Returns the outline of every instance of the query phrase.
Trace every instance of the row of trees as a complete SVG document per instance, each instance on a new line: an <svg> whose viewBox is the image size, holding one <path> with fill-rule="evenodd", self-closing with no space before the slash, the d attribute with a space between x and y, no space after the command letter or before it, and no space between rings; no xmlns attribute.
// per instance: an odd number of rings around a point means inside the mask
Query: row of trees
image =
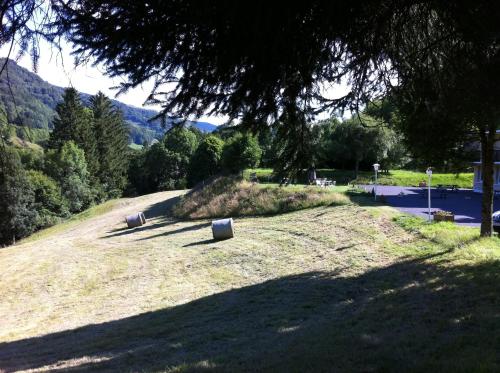
<svg viewBox="0 0 500 373"><path fill-rule="evenodd" d="M192 186L197 183L221 172L236 173L245 169L258 166L261 160L262 151L255 136L237 132L225 140L217 134L206 135L193 128L175 127L167 132L162 141L145 148L132 158L129 169L130 188L128 193L141 194L148 193L160 190L179 189Z"/></svg>
<svg viewBox="0 0 500 373"><path fill-rule="evenodd" d="M101 93L92 97L90 107L83 106L77 92L70 88L65 91L63 101L57 107L57 117L54 121L54 129L50 136L48 149L43 150L10 147L3 143L2 162L0 169L0 212L3 216L0 220L0 244L10 243L33 232L38 229L52 225L61 219L83 210L94 204L121 195L127 184L127 175L129 151L126 129L120 112L114 108L109 99Z"/></svg>

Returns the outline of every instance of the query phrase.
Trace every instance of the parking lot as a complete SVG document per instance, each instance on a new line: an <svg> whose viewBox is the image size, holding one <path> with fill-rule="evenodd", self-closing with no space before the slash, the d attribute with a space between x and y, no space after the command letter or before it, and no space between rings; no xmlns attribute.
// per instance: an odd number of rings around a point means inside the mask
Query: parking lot
<svg viewBox="0 0 500 373"><path fill-rule="evenodd" d="M435 188L431 188L431 212L438 210L450 211L455 214L455 221L457 224L471 226L479 226L481 221L481 201L482 195L474 192L469 189L459 189L455 191L449 191L443 194ZM427 196L427 188L391 186L377 186L377 196L383 196L387 204L394 207L403 212L420 216L426 218L428 217ZM494 200L494 211L500 210L500 200ZM362 187L371 193L374 185L367 185Z"/></svg>

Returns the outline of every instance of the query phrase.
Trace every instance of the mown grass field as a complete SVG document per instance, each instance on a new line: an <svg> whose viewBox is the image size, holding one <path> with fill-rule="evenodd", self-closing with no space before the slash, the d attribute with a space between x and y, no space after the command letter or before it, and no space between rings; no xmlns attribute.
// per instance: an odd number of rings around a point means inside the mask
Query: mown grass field
<svg viewBox="0 0 500 373"><path fill-rule="evenodd" d="M0 370L187 372L227 371L310 372L326 371L463 372L500 370L500 239L479 239L477 230L443 223L430 225L416 218L402 215L391 208L374 204L361 194L348 194L349 203L331 206L322 206L268 216L236 218L236 238L217 242L211 240L210 221L202 219L181 221L172 217L170 210L184 192L157 193L132 199L121 199L18 245L0 250ZM142 209L148 219L147 225L133 230L124 229L123 216Z"/></svg>
<svg viewBox="0 0 500 373"><path fill-rule="evenodd" d="M419 172L403 170L391 170L388 174L384 173L379 173L378 178L378 183L382 185L417 186L422 181L427 181L427 175L423 172ZM473 182L473 173L448 174L446 173L434 173L432 177L432 184L456 185L461 188L472 188ZM336 180L338 185L343 185L350 181L354 181L354 172L346 170L322 169L317 169L317 178L327 178ZM272 169L267 169L261 168L259 169L248 169L244 171L244 178L249 179L251 173L255 173L260 182L277 182L272 176ZM374 172L360 171L355 183L362 184L368 184L373 182L374 176Z"/></svg>

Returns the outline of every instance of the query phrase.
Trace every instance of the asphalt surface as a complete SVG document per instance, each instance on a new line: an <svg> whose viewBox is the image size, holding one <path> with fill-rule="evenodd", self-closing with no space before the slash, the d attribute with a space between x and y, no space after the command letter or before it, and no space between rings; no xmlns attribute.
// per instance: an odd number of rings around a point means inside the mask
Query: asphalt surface
<svg viewBox="0 0 500 373"><path fill-rule="evenodd" d="M431 213L438 210L450 211L455 214L455 222L460 225L473 226L479 226L481 221L481 200L482 194L478 193L474 193L471 189L459 189L459 190L442 194L434 188L431 188ZM412 214L426 218L428 217L428 209L427 188L392 186L377 186L377 196L383 195L387 204L394 207L403 212ZM494 200L494 211L500 210L500 200ZM364 189L371 192L374 186L365 184Z"/></svg>

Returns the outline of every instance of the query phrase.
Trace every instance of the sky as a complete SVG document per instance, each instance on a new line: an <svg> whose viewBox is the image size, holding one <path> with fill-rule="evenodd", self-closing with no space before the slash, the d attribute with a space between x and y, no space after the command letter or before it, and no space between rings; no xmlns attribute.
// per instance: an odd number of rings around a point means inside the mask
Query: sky
<svg viewBox="0 0 500 373"><path fill-rule="evenodd" d="M144 84L116 97L117 90L111 88L119 85L126 78L111 78L105 75L105 69L101 66L92 66L91 64L74 66L74 58L70 55L71 49L68 44L63 44L62 48L62 52L52 48L46 43L42 41L41 52L37 74L44 80L56 86L65 87L71 86L81 92L93 95L99 91L101 91L110 97L130 105L159 110L159 106L143 105L153 86L153 82L149 81ZM334 97L338 97L345 93L347 89L347 85L340 85L327 88L325 96L330 98ZM204 116L200 118L189 118L187 119L203 121L218 125L225 123L228 118L221 116ZM28 70L33 71L31 59L28 55L24 55L17 63ZM9 50L8 46L4 45L0 50L0 57L7 57ZM318 116L317 119L323 119L331 116L327 113ZM10 56L11 59L15 59L17 55L15 49Z"/></svg>

